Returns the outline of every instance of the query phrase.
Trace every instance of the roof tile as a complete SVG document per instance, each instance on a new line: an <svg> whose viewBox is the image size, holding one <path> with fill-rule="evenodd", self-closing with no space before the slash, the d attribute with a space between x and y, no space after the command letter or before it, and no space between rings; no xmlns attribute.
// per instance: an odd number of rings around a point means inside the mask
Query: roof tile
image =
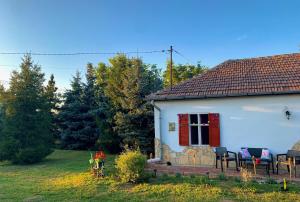
<svg viewBox="0 0 300 202"><path fill-rule="evenodd" d="M220 64L203 74L195 77L177 85L173 86L172 90L169 88L164 89L148 96L148 99L153 100L161 100L184 99L194 98L217 97L242 96L253 95L287 94L292 93L300 94L300 53L295 53L293 54L288 54L271 56L254 58L232 60L228 60Z"/></svg>

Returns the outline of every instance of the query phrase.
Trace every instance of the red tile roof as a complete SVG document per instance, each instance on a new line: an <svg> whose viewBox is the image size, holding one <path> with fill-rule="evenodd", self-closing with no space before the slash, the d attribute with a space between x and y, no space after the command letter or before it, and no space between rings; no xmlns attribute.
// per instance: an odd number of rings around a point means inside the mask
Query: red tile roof
<svg viewBox="0 0 300 202"><path fill-rule="evenodd" d="M228 60L218 65L205 73L183 82L177 85L173 86L172 90L169 88L164 89L148 96L147 99L152 100L162 100L185 99L219 97L244 96L255 95L291 94L300 94L300 53L295 53L293 54L288 54L244 59Z"/></svg>

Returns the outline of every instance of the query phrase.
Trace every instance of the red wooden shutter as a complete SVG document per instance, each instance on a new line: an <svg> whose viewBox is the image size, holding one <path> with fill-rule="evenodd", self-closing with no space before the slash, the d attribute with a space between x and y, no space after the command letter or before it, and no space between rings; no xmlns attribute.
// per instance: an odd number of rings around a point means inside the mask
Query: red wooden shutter
<svg viewBox="0 0 300 202"><path fill-rule="evenodd" d="M188 114L178 114L179 122L179 145L184 146L189 146L189 126L188 121L189 123L189 118Z"/></svg>
<svg viewBox="0 0 300 202"><path fill-rule="evenodd" d="M209 120L209 145L215 147L221 146L220 145L220 125L219 114L217 113L210 113L208 114Z"/></svg>

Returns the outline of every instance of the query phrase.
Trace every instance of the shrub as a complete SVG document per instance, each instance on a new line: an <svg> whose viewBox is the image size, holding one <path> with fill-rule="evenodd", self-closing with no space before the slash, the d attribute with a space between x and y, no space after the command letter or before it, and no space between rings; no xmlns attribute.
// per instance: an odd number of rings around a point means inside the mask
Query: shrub
<svg viewBox="0 0 300 202"><path fill-rule="evenodd" d="M242 181L245 182L250 182L251 181L253 177L251 172L244 168L241 168L240 172L241 178Z"/></svg>
<svg viewBox="0 0 300 202"><path fill-rule="evenodd" d="M146 156L142 154L139 150L131 151L132 150L127 150L120 155L119 155L115 161L118 174L122 182L135 182L139 179L143 177L144 173L144 169L146 164Z"/></svg>
<svg viewBox="0 0 300 202"><path fill-rule="evenodd" d="M41 147L28 148L20 149L15 155L14 159L12 159L12 162L16 164L30 164L34 163L39 162L46 156L50 154L52 151L51 149L46 147L40 146Z"/></svg>

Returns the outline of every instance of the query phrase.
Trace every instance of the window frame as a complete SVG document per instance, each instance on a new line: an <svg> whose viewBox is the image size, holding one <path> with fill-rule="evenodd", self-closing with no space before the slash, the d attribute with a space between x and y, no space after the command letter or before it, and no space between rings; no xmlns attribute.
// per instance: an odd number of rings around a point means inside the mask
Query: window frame
<svg viewBox="0 0 300 202"><path fill-rule="evenodd" d="M189 131L189 145L192 146L206 146L210 144L202 144L202 137L201 128L202 126L206 126L209 127L209 119L207 124L202 124L201 121L201 115L209 115L209 113L205 113L201 112L202 113L188 113L189 117L188 115L189 121L188 119ZM191 134L191 126L197 126L198 128L198 142L200 143L196 144L193 144L191 143L192 139ZM193 124L190 122L191 120L190 116L192 115L197 115L197 124Z"/></svg>

